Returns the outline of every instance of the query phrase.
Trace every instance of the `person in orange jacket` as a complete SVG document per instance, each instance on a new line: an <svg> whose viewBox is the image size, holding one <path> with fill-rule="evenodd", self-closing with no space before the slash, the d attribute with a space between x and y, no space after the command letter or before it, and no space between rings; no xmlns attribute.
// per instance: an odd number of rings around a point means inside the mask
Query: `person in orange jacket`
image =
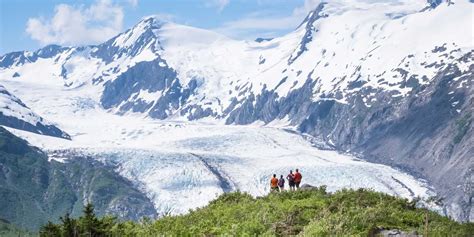
<svg viewBox="0 0 474 237"><path fill-rule="evenodd" d="M276 178L276 174L273 174L273 176L270 181L271 192L279 192L278 182L278 178Z"/></svg>
<svg viewBox="0 0 474 237"><path fill-rule="evenodd" d="M296 188L299 189L300 184L302 179L302 176L298 169L294 170L296 171L294 175L294 180Z"/></svg>

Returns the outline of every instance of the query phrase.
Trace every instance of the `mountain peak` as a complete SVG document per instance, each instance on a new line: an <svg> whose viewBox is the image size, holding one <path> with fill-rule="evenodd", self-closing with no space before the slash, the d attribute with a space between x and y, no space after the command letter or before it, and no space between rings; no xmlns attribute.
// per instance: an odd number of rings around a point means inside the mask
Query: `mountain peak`
<svg viewBox="0 0 474 237"><path fill-rule="evenodd" d="M114 41L113 45L123 48L127 48L137 44L137 43L146 44L157 37L153 31L159 29L167 23L156 16L149 16L144 18L137 24L128 30L114 38L113 41Z"/></svg>
<svg viewBox="0 0 474 237"><path fill-rule="evenodd" d="M112 62L114 59L119 58L125 55L130 56L135 56L139 54L144 50L149 49L154 52L156 47L157 37L155 31L159 29L167 23L156 16L149 16L142 19L141 21L131 28L102 44L98 46L98 48L93 54L101 58L107 62Z"/></svg>
<svg viewBox="0 0 474 237"><path fill-rule="evenodd" d="M150 29L157 29L163 26L164 24L169 23L168 21L164 20L160 17L156 15L152 15L145 17L135 26L133 28L140 26Z"/></svg>
<svg viewBox="0 0 474 237"><path fill-rule="evenodd" d="M314 10L310 11L303 21L300 24L297 28L299 28L303 26L307 27L305 28L311 27L311 26L314 22L322 17L326 17L328 15L325 15L322 11L327 3L328 2L322 2L318 4Z"/></svg>
<svg viewBox="0 0 474 237"><path fill-rule="evenodd" d="M298 29L302 28L303 26L305 29L305 33L299 45L299 46L291 56L288 61L288 64L292 64L303 52L307 50L306 44L307 45L312 40L314 31L314 24L318 19L323 18L328 16L327 14L323 13L324 6L328 3L324 2L321 2L315 9L310 12L309 13L303 21L298 27Z"/></svg>

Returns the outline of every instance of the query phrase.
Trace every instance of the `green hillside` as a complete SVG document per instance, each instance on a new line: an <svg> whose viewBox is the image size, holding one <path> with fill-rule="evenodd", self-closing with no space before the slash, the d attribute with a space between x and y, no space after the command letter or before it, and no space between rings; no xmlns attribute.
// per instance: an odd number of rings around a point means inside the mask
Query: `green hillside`
<svg viewBox="0 0 474 237"><path fill-rule="evenodd" d="M25 237L29 237L38 236L38 234L20 229L14 225L3 219L0 219L0 236L3 237L19 237L17 236Z"/></svg>
<svg viewBox="0 0 474 237"><path fill-rule="evenodd" d="M326 236L330 235L347 236L374 236L382 229L397 229L405 232L423 234L425 230L425 218L428 217L428 228L429 236L471 236L474 231L474 223L461 224L427 210L416 208L415 203L399 198L376 192L365 190L344 190L331 194L327 193L324 187L316 189L293 192L276 193L260 198L254 198L247 194L237 192L225 194L205 207L180 216L168 216L155 221L145 220L139 223L135 222L118 222L110 217L98 218L89 214L82 217L78 220L69 221L64 225L49 225L42 228L43 235L57 236L68 229L76 230L85 235L106 236L252 236ZM90 223L96 223L92 227Z"/></svg>
<svg viewBox="0 0 474 237"><path fill-rule="evenodd" d="M73 216L80 216L84 203L93 202L96 206L97 212L102 215L113 214L127 220L132 219L138 220L141 216L155 216L155 211L150 200L127 180L115 173L113 169L86 157L68 156L69 160L64 163L53 161L49 162L47 155L40 150L31 146L24 140L15 136L0 126L0 218L22 229L37 231L40 226L68 212Z"/></svg>

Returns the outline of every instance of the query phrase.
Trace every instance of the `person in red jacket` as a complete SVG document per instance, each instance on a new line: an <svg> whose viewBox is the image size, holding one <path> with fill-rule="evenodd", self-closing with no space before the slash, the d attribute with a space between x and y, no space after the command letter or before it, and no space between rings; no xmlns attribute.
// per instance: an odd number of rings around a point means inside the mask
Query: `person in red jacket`
<svg viewBox="0 0 474 237"><path fill-rule="evenodd" d="M294 170L296 171L294 175L294 180L296 188L299 189L300 184L302 179L302 176L298 169Z"/></svg>

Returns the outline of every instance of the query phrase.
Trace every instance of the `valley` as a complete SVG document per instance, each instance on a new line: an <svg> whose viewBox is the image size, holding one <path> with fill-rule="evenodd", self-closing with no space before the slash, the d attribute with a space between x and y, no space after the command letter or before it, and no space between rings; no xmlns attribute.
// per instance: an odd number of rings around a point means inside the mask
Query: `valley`
<svg viewBox="0 0 474 237"><path fill-rule="evenodd" d="M35 111L56 121L59 127L71 133L71 140L36 134L15 129L6 128L11 132L46 152L50 160L67 163L76 157L91 157L114 169L117 173L131 181L153 201L158 215L187 213L188 210L204 206L224 192L241 190L256 196L266 195L269 191L268 179L273 173L286 175L290 169L300 168L304 175L304 183L315 185L327 185L329 192L347 188L367 188L406 198L420 197L425 200L436 195L435 190L425 181L384 165L374 164L362 160L348 154L342 154L313 140L313 144L285 121L279 121L266 125L259 123L248 125L225 125L217 120L199 121L161 121L142 117L138 114L117 115L104 110L99 106L93 90L57 88L22 84L17 81L3 81L5 85L24 99ZM442 207L432 206L441 213ZM26 85L29 89L23 90Z"/></svg>

